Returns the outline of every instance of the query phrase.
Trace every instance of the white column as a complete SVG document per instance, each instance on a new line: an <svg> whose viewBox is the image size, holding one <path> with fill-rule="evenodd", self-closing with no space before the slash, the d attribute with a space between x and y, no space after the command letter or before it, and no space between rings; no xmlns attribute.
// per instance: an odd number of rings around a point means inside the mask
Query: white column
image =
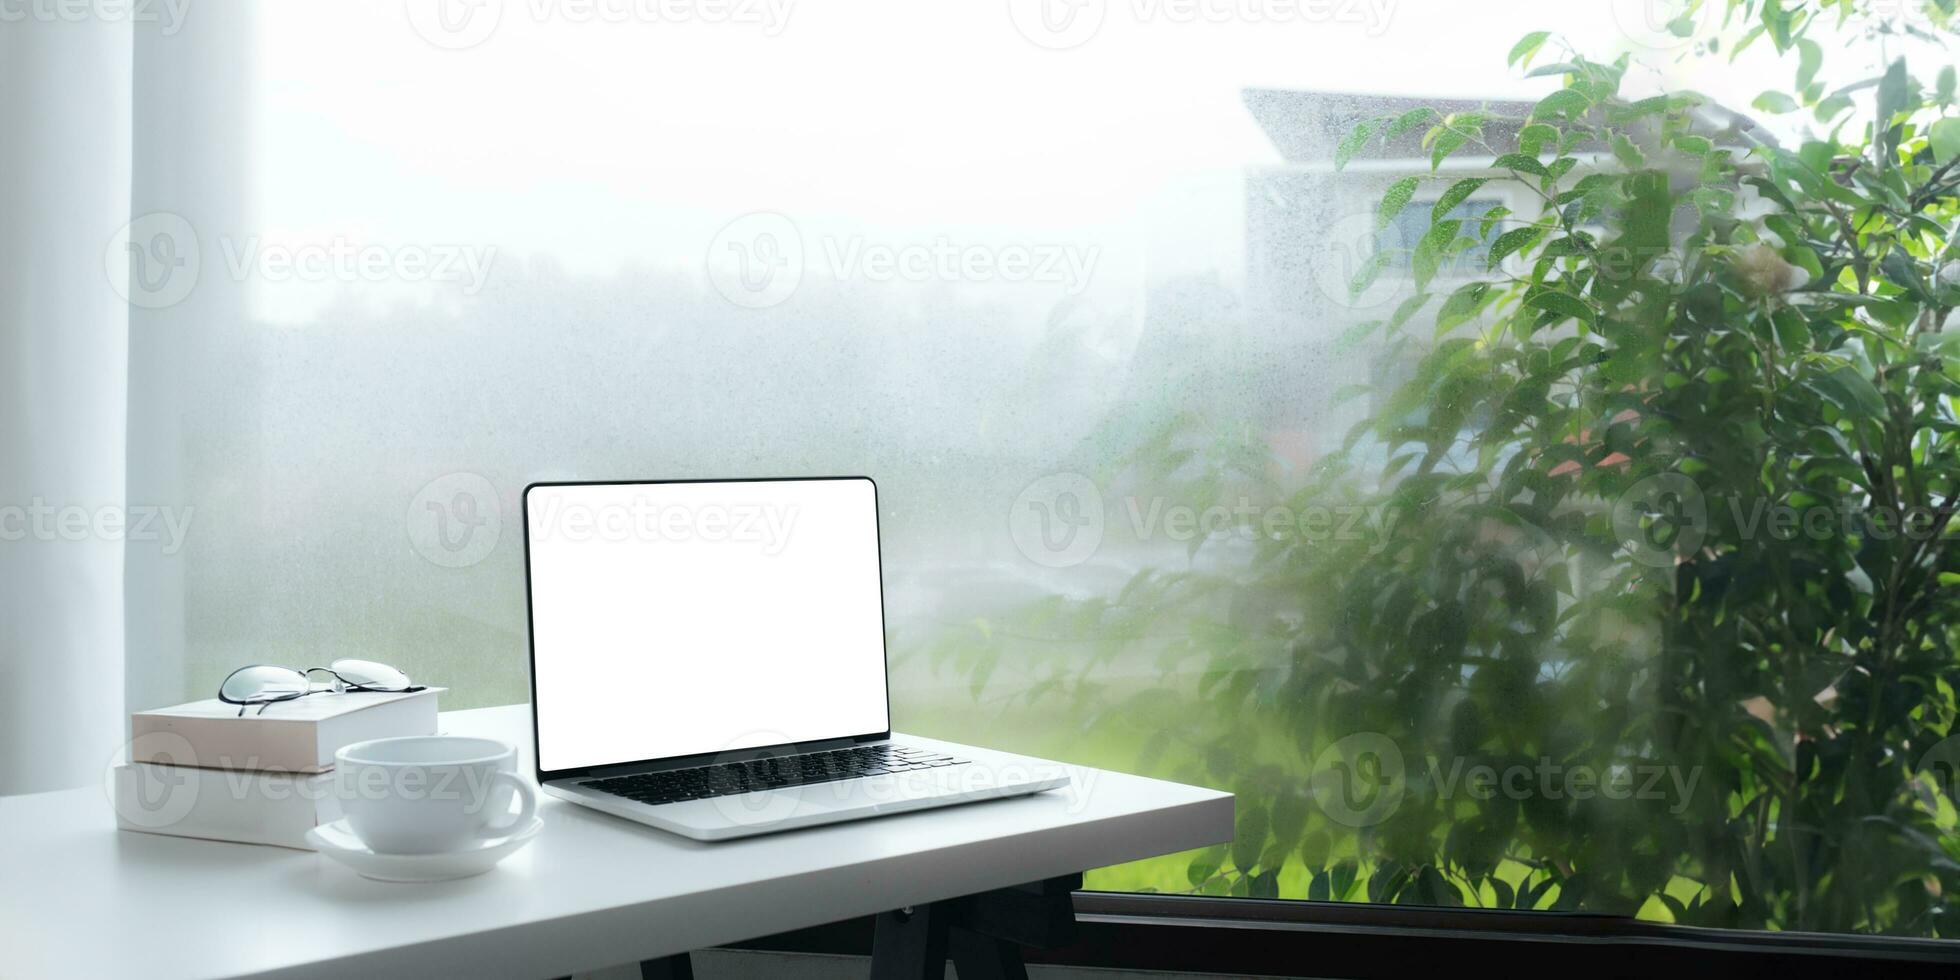
<svg viewBox="0 0 1960 980"><path fill-rule="evenodd" d="M125 494L127 307L106 257L111 241L130 218L132 31L128 21L29 19L0 24L0 210L0 795L97 783L122 741L126 723L123 692L123 555L120 522Z"/></svg>

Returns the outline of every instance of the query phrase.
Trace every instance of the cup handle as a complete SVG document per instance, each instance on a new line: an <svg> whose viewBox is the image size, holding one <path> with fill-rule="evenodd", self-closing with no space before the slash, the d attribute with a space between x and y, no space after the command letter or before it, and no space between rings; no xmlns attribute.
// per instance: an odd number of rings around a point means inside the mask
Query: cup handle
<svg viewBox="0 0 1960 980"><path fill-rule="evenodd" d="M506 770L498 770L491 784L509 783L520 804L520 811L506 823L497 823L494 819L483 826L477 834L482 838L492 838L501 837L528 823L535 814L538 801L536 791L530 783L516 774Z"/></svg>

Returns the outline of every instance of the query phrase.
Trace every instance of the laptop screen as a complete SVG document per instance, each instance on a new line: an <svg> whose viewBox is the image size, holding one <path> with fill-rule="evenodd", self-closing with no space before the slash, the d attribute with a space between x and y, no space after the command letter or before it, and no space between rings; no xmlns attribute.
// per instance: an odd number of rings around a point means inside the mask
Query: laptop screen
<svg viewBox="0 0 1960 980"><path fill-rule="evenodd" d="M534 486L526 492L527 554L539 768L548 772L887 732L889 728L875 485L868 478L814 480Z"/></svg>

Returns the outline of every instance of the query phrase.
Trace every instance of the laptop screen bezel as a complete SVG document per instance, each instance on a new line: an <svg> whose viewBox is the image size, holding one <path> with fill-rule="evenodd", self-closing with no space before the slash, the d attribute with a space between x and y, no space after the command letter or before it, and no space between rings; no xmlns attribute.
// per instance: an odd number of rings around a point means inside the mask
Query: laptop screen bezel
<svg viewBox="0 0 1960 980"><path fill-rule="evenodd" d="M881 671L884 684L886 728L882 731L840 735L812 741L784 743L743 749L743 755L813 751L828 747L890 739L891 710L889 660L882 560L882 532L878 510L876 482L870 476L842 476L642 480L537 481L525 486L520 501L524 555L528 678L531 696L532 759L535 778L541 782L655 769L680 768L717 762L728 753L716 752L621 761L599 765L550 770L543 768L538 716L537 655L532 588L531 525L529 515L530 494L535 490L545 488L608 486L613 487L756 483L802 483L864 481L872 490L875 541L874 548L878 566Z"/></svg>

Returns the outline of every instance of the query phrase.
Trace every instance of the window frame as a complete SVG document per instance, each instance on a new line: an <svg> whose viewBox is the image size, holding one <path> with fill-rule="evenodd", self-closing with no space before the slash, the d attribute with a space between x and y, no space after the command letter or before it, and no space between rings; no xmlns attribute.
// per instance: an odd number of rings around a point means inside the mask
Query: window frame
<svg viewBox="0 0 1960 980"><path fill-rule="evenodd" d="M1773 976L1779 978L1840 977L1853 970L1893 977L1952 977L1960 968L1960 941L1851 934L1762 932L1683 926L1601 914L1486 910L1286 900L1081 891L1074 894L1079 937L1058 949L1025 951L1029 964L1253 976L1400 977L1428 970L1451 970L1479 960L1519 974L1554 970L1620 976L1686 971L1696 975ZM860 918L729 945L736 950L869 956L873 933L871 918Z"/></svg>

